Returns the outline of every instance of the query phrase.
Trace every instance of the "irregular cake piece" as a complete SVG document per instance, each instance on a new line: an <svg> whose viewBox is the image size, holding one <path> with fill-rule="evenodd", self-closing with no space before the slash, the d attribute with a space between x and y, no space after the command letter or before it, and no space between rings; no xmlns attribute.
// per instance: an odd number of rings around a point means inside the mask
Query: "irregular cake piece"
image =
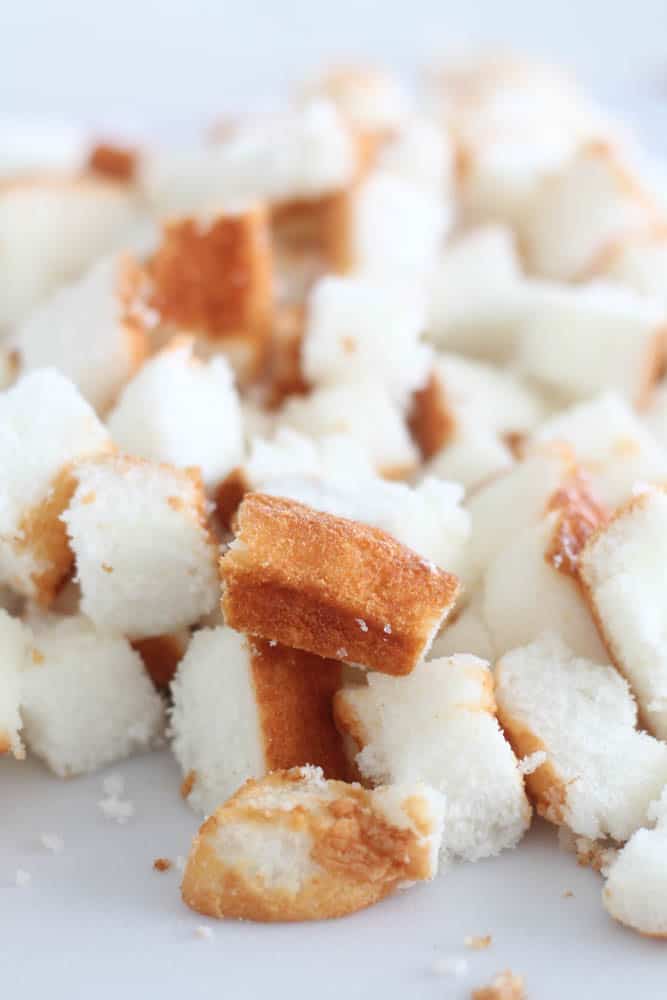
<svg viewBox="0 0 667 1000"><path fill-rule="evenodd" d="M364 448L378 473L388 478L404 478L416 468L419 462L419 452L411 438L403 414L380 381L369 375L356 383L318 388L306 397L291 397L278 412L279 424L291 427L315 438L333 434L346 434L356 439Z"/></svg>
<svg viewBox="0 0 667 1000"><path fill-rule="evenodd" d="M172 684L173 706L171 719L172 749L184 773L188 802L201 813L209 814L248 778L261 778L266 772L308 764L321 766L328 778L346 778L347 768L341 741L333 722L332 697L341 684L341 663L261 640L252 640L224 626L197 632Z"/></svg>
<svg viewBox="0 0 667 1000"><path fill-rule="evenodd" d="M626 231L650 223L655 217L657 208L634 174L610 143L602 141L588 142L559 170L542 182L521 225L521 238L530 268L536 274L564 281L575 279L585 273L611 239Z"/></svg>
<svg viewBox="0 0 667 1000"><path fill-rule="evenodd" d="M3 294L0 303L0 326L18 322L25 318L32 308L63 284L76 278L99 256L120 247L138 220L138 208L134 196L125 186L106 179L54 173L20 178L0 185L0 271L3 276Z"/></svg>
<svg viewBox="0 0 667 1000"><path fill-rule="evenodd" d="M536 640L544 631L551 631L562 639L575 655L598 662L606 662L607 656L578 581L578 560L585 543L608 517L607 511L597 502L583 479L575 477L548 499L543 519L527 525L514 535L506 539L506 543L487 569L483 580L481 610L497 656Z"/></svg>
<svg viewBox="0 0 667 1000"><path fill-rule="evenodd" d="M369 371L385 385L391 398L405 407L412 393L423 387L428 377L432 359L432 349L418 342L424 325L423 311L412 295L358 278L338 278L329 275L315 285L309 301L305 333L301 351L303 374L312 385L335 385L342 382L357 382Z"/></svg>
<svg viewBox="0 0 667 1000"><path fill-rule="evenodd" d="M667 739L667 652L665 646L665 617L667 613L667 592L664 586L664 575L667 556L667 494L664 489L652 488L627 503L588 543L580 556L580 577L600 632L612 660L629 682L638 703L642 723L660 739Z"/></svg>
<svg viewBox="0 0 667 1000"><path fill-rule="evenodd" d="M496 694L500 721L517 755L527 756L541 750L548 756L545 762L525 778L537 811L552 823L568 826L575 834L595 839L607 836L623 842L646 821L648 807L667 782L667 745L636 729L636 705L626 682L614 668L576 657L559 638L547 634L534 643L503 655L496 667Z"/></svg>
<svg viewBox="0 0 667 1000"><path fill-rule="evenodd" d="M473 229L450 243L441 254L433 281L428 324L429 336L439 347L496 362L508 360L513 351L516 331L522 312L519 288L523 279L518 255L512 231L507 226L489 225Z"/></svg>
<svg viewBox="0 0 667 1000"><path fill-rule="evenodd" d="M644 935L659 938L667 938L667 868L664 861L667 851L667 792L663 791L659 801L653 803L649 811L649 819L657 821L655 827L650 829L642 828L635 832L610 865L602 895L604 906L613 918Z"/></svg>
<svg viewBox="0 0 667 1000"><path fill-rule="evenodd" d="M656 439L638 418L625 400L613 393L605 393L593 399L573 406L544 422L533 434L533 439L538 442L559 441L569 445L575 454L577 462L590 479L594 492L606 503L613 507L631 498L635 487L648 482L667 480L667 455Z"/></svg>
<svg viewBox="0 0 667 1000"><path fill-rule="evenodd" d="M224 357L214 357L205 363L193 356L194 342L192 338L177 338L165 349L147 363L125 388L107 421L114 443L126 453L156 461L163 461L179 467L199 466L205 487L214 489L242 459L243 439L241 411L231 369Z"/></svg>
<svg viewBox="0 0 667 1000"><path fill-rule="evenodd" d="M119 632L133 639L159 635L187 626L214 609L219 590L216 571L217 547L207 528L204 493L197 470L183 470L131 458L114 456L80 464L76 471L77 488L63 517L75 556L82 593L81 610L100 628Z"/></svg>
<svg viewBox="0 0 667 1000"><path fill-rule="evenodd" d="M100 632L83 616L67 617L59 620L49 617L35 627L29 664L21 677L21 710L28 749L43 759L54 772L62 777L88 772L151 747L162 733L164 721L164 705L144 669L140 656L124 638Z"/></svg>
<svg viewBox="0 0 667 1000"><path fill-rule="evenodd" d="M236 539L219 564L224 585L222 608L227 622L233 628L322 656L359 664L393 674L408 674L424 656L447 614L451 611L459 591L458 579L418 556L382 530L317 511L301 503L262 494L249 494L238 509Z"/></svg>
<svg viewBox="0 0 667 1000"><path fill-rule="evenodd" d="M257 199L275 202L317 197L346 187L353 178L357 167L357 152L353 135L332 103L325 100L313 100L304 107L293 109L284 114L253 121L237 129L223 142L170 153L163 152L144 158L141 171L142 186L154 210L161 215L208 212L242 199Z"/></svg>
<svg viewBox="0 0 667 1000"><path fill-rule="evenodd" d="M412 784L367 790L356 784L325 780L319 768L296 768L271 774L259 781L250 780L205 822L194 841L183 880L182 893L186 905L209 916L266 921L299 921L341 917L377 902L407 881L430 880L436 875L444 808L442 797L428 786Z"/></svg>
<svg viewBox="0 0 667 1000"><path fill-rule="evenodd" d="M377 169L370 172L360 185L355 198L351 237L351 271L377 283L410 290L419 294L425 293L431 280L440 248L449 224L449 211L440 192L433 192L409 182L385 169Z"/></svg>
<svg viewBox="0 0 667 1000"><path fill-rule="evenodd" d="M487 663L468 654L421 663L408 678L391 678L372 673L367 675L368 685L345 688L334 697L334 709L337 726L351 737L359 751L354 759L363 778L375 784L425 781L443 793L446 801L446 824L441 848L443 859L454 857L473 861L516 845L529 825L531 813L516 759L495 718L492 674Z"/></svg>
<svg viewBox="0 0 667 1000"><path fill-rule="evenodd" d="M0 756L10 753L19 759L25 756L20 736L22 723L19 711L21 688L21 673L28 661L29 641L29 632L20 621L11 617L4 608L0 608Z"/></svg>
<svg viewBox="0 0 667 1000"><path fill-rule="evenodd" d="M471 534L464 577L467 585L471 590L479 581L481 575L509 540L525 527L540 520L543 516L550 498L575 473L576 469L571 452L564 446L554 444L531 449L524 459L473 493L467 502L471 517Z"/></svg>
<svg viewBox="0 0 667 1000"><path fill-rule="evenodd" d="M642 406L647 404L662 364L664 353L665 315L661 304L619 286L605 284L571 287L536 283L533 287L533 302L519 330L517 364L520 371L554 393L565 403L583 400L604 391L614 391L633 405Z"/></svg>
<svg viewBox="0 0 667 1000"><path fill-rule="evenodd" d="M271 248L266 210L256 205L239 211L218 212L205 221L194 217L175 218L165 224L161 244L147 266L149 291L143 293L148 305L157 315L159 325L165 330L195 334L210 351L223 351L228 355L240 379L247 381L256 375L265 360L271 328L273 304Z"/></svg>
<svg viewBox="0 0 667 1000"><path fill-rule="evenodd" d="M462 491L458 483L445 482L431 477L423 479L415 488L402 483L388 482L370 474L356 479L326 474L320 479L302 478L264 480L261 492L298 501L314 509L382 529L420 556L451 572L460 573L465 567L470 528L470 516L461 505Z"/></svg>
<svg viewBox="0 0 667 1000"><path fill-rule="evenodd" d="M130 315L128 298L132 285L134 264L129 257L115 255L100 262L75 283L61 288L27 317L9 341L23 372L52 366L71 379L84 397L99 413L104 413L114 401L121 388L137 369L147 354L148 344L145 329Z"/></svg>
<svg viewBox="0 0 667 1000"><path fill-rule="evenodd" d="M108 432L68 379L50 369L24 375L13 387L0 395L0 576L0 580L22 594L46 604L51 601L59 584L69 571L72 558L64 527L59 519L75 488L73 472L76 463L92 455L110 451L111 442Z"/></svg>

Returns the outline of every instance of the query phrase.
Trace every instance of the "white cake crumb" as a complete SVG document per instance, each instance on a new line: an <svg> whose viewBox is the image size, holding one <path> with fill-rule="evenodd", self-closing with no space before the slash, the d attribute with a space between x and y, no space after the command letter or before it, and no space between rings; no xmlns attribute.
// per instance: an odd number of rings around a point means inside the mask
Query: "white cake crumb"
<svg viewBox="0 0 667 1000"><path fill-rule="evenodd" d="M521 759L518 764L520 773L525 776L533 773L547 761L547 752L539 750L532 753Z"/></svg>
<svg viewBox="0 0 667 1000"><path fill-rule="evenodd" d="M202 939L209 940L213 938L213 932L211 928L204 925L200 925L195 928L195 934L198 938Z"/></svg>
<svg viewBox="0 0 667 1000"><path fill-rule="evenodd" d="M390 635L392 634L392 629L391 625L388 623L384 625L384 629L383 630L385 634Z"/></svg>
<svg viewBox="0 0 667 1000"><path fill-rule="evenodd" d="M432 970L435 975L442 976L452 976L458 979L466 975L470 964L464 957L451 956L441 956L435 959L432 965Z"/></svg>
<svg viewBox="0 0 667 1000"><path fill-rule="evenodd" d="M174 863L177 870L181 872L185 871L186 863L186 858L181 855L177 855Z"/></svg>
<svg viewBox="0 0 667 1000"><path fill-rule="evenodd" d="M42 833L40 836L40 842L47 850L54 854L60 854L64 849L64 842L63 838L56 834L52 833Z"/></svg>
<svg viewBox="0 0 667 1000"><path fill-rule="evenodd" d="M25 887L29 885L32 877L30 873L20 868L16 870L15 877L15 883L17 887L21 888Z"/></svg>
<svg viewBox="0 0 667 1000"><path fill-rule="evenodd" d="M125 778L120 774L115 772L108 775L104 778L102 783L104 792L108 798L119 798L125 790Z"/></svg>
<svg viewBox="0 0 667 1000"><path fill-rule="evenodd" d="M110 796L110 797L100 800L98 804L106 818L114 820L120 824L125 824L134 814L134 803L130 800L122 800L116 797Z"/></svg>
<svg viewBox="0 0 667 1000"><path fill-rule="evenodd" d="M354 620L356 620L362 632L368 632L368 626L364 619L360 618L358 618Z"/></svg>

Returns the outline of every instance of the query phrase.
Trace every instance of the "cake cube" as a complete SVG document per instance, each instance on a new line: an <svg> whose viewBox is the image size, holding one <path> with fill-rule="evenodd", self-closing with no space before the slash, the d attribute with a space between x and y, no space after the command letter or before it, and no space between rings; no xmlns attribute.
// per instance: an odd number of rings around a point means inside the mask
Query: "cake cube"
<svg viewBox="0 0 667 1000"><path fill-rule="evenodd" d="M437 871L437 852L443 828L443 802L437 791L421 785L394 786L369 791L356 784L325 780L319 768L296 768L247 782L205 822L194 841L183 880L182 895L188 907L210 916L269 922L326 919L343 916L373 904L407 882L432 879Z"/></svg>
<svg viewBox="0 0 667 1000"><path fill-rule="evenodd" d="M248 778L260 778L269 771L309 764L322 767L329 778L346 778L347 767L341 741L333 723L332 698L341 683L341 664L264 640L250 639L225 626L197 631L172 683L173 707L171 717L172 748L185 776L184 786L189 804L202 814L210 814Z"/></svg>
<svg viewBox="0 0 667 1000"><path fill-rule="evenodd" d="M568 827L573 833L594 839L608 836L622 842L646 821L648 807L667 782L667 745L636 729L637 708L626 682L614 668L577 657L558 637L546 634L533 643L505 654L496 665L496 694L500 721L517 755L525 756L538 752L546 753L546 760L525 779L538 812L551 822Z"/></svg>
<svg viewBox="0 0 667 1000"><path fill-rule="evenodd" d="M358 751L354 759L363 778L373 784L427 782L445 796L445 828L441 849L442 861L455 858L475 860L495 854L518 843L529 825L531 813L516 759L495 718L493 679L488 663L468 654L421 663L407 678L393 678L369 672L366 685L345 688L334 697L334 713L339 728L351 738Z"/></svg>
<svg viewBox="0 0 667 1000"><path fill-rule="evenodd" d="M47 604L53 599L58 586L70 570L72 555L60 517L75 489L74 468L82 460L110 450L112 446L108 432L69 380L51 368L26 374L11 388L0 394L0 467L3 471L0 483L0 583L6 584L25 596Z"/></svg>
<svg viewBox="0 0 667 1000"><path fill-rule="evenodd" d="M214 357L205 362L194 356L194 339L175 338L170 345L146 363L123 391L107 422L115 444L128 454L181 467L199 466L205 487L213 490L241 461L244 449L241 411L231 369L224 357Z"/></svg>
<svg viewBox="0 0 667 1000"><path fill-rule="evenodd" d="M83 616L65 617L59 620L50 615L42 624L35 627L29 664L21 676L21 711L28 750L45 761L52 771L62 777L89 772L154 746L162 734L164 722L164 705L144 669L140 656L124 638L99 631Z"/></svg>
<svg viewBox="0 0 667 1000"><path fill-rule="evenodd" d="M207 528L204 492L197 470L182 470L122 456L112 456L80 464L76 471L77 486L69 506L62 517L76 561L78 579L82 590L81 610L98 628L118 632L134 639L160 635L190 625L214 608L219 592L216 569L217 547Z"/></svg>
<svg viewBox="0 0 667 1000"><path fill-rule="evenodd" d="M289 499L261 494L248 494L238 510L235 541L221 561L224 618L231 627L325 657L356 663L393 674L408 674L425 654L456 599L459 588L457 578L420 557L380 529L318 511Z"/></svg>

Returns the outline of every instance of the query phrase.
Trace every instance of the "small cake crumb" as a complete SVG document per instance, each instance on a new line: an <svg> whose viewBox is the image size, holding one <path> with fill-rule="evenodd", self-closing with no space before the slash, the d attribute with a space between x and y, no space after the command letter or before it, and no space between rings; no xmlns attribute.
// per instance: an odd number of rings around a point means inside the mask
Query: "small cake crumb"
<svg viewBox="0 0 667 1000"><path fill-rule="evenodd" d="M213 930L209 927L204 925L200 925L195 928L195 934L198 938L203 939L212 939L213 935Z"/></svg>
<svg viewBox="0 0 667 1000"><path fill-rule="evenodd" d="M368 626L365 620L361 618L357 618L355 619L358 624L361 631L365 633L368 632Z"/></svg>
<svg viewBox="0 0 667 1000"><path fill-rule="evenodd" d="M180 790L180 794L183 799L188 798L195 784L197 776L196 771L193 769L188 772L181 783Z"/></svg>
<svg viewBox="0 0 667 1000"><path fill-rule="evenodd" d="M111 796L99 801L98 805L106 818L113 820L120 824L125 824L134 814L134 803L129 800L123 800Z"/></svg>
<svg viewBox="0 0 667 1000"><path fill-rule="evenodd" d="M40 842L47 850L55 854L58 854L62 852L64 848L64 842L63 838L56 834L52 833L42 833L40 836Z"/></svg>
<svg viewBox="0 0 667 1000"><path fill-rule="evenodd" d="M523 977L515 975L511 970L506 970L495 977L490 985L472 991L472 1000L525 1000L526 996Z"/></svg>
<svg viewBox="0 0 667 1000"><path fill-rule="evenodd" d="M390 635L392 634L392 628L390 624L386 623L383 630L385 634Z"/></svg>
<svg viewBox="0 0 667 1000"><path fill-rule="evenodd" d="M452 976L458 979L466 975L469 966L468 962L465 958L456 956L440 956L433 961L432 970L435 975L442 976Z"/></svg>
<svg viewBox="0 0 667 1000"><path fill-rule="evenodd" d="M269 641L269 646L271 647L275 647L278 645L277 640L273 639Z"/></svg>
<svg viewBox="0 0 667 1000"><path fill-rule="evenodd" d="M116 772L114 772L103 779L102 785L106 796L110 798L119 798L123 793L125 786L125 781L122 775Z"/></svg>
<svg viewBox="0 0 667 1000"><path fill-rule="evenodd" d="M570 898L574 897L574 893L572 890L568 889L569 890L565 890L562 894L563 898Z"/></svg>
<svg viewBox="0 0 667 1000"><path fill-rule="evenodd" d="M23 869L17 869L15 875L15 885L20 888L26 887L30 884L31 880L31 874Z"/></svg>
<svg viewBox="0 0 667 1000"><path fill-rule="evenodd" d="M525 777L533 773L547 761L547 755L545 751L539 750L528 755L520 760L518 765L520 773Z"/></svg>
<svg viewBox="0 0 667 1000"><path fill-rule="evenodd" d="M161 872L164 872L170 870L172 866L172 862L169 858L159 857L154 860L153 865L154 870Z"/></svg>
<svg viewBox="0 0 667 1000"><path fill-rule="evenodd" d="M175 866L178 871L183 872L186 866L186 859L183 855L178 855L175 860Z"/></svg>
<svg viewBox="0 0 667 1000"><path fill-rule="evenodd" d="M464 944L465 946L474 950L483 950L489 947L492 941L492 936L489 934L481 936L466 936L464 939Z"/></svg>

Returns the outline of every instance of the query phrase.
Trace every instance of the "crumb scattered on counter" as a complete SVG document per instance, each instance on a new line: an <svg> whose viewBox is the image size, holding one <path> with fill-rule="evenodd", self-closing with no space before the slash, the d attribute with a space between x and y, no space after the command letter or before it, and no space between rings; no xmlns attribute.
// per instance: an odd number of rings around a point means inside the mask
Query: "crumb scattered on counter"
<svg viewBox="0 0 667 1000"><path fill-rule="evenodd" d="M458 979L463 977L468 972L468 960L462 957L450 955L451 956L441 956L435 959L432 965L432 970L435 975L442 976L452 976Z"/></svg>
<svg viewBox="0 0 667 1000"><path fill-rule="evenodd" d="M40 836L40 841L43 847L54 854L60 854L64 849L64 842L63 838L56 834L52 833L42 833Z"/></svg>
<svg viewBox="0 0 667 1000"><path fill-rule="evenodd" d="M211 928L207 926L203 925L198 925L195 930L195 934L198 938L207 940L213 938L213 932Z"/></svg>
<svg viewBox="0 0 667 1000"><path fill-rule="evenodd" d="M489 947L492 942L492 936L489 934L482 936L466 936L464 939L465 946L474 950L483 950Z"/></svg>
<svg viewBox="0 0 667 1000"><path fill-rule="evenodd" d="M472 991L472 1000L525 1000L526 996L523 977L516 975L510 970L506 970L495 977L491 984Z"/></svg>
<svg viewBox="0 0 667 1000"><path fill-rule="evenodd" d="M20 888L27 887L30 883L32 878L30 873L22 869L17 869L15 875L15 885Z"/></svg>
<svg viewBox="0 0 667 1000"><path fill-rule="evenodd" d="M154 870L161 872L169 871L172 867L172 862L169 858L159 857L154 860L153 865Z"/></svg>

